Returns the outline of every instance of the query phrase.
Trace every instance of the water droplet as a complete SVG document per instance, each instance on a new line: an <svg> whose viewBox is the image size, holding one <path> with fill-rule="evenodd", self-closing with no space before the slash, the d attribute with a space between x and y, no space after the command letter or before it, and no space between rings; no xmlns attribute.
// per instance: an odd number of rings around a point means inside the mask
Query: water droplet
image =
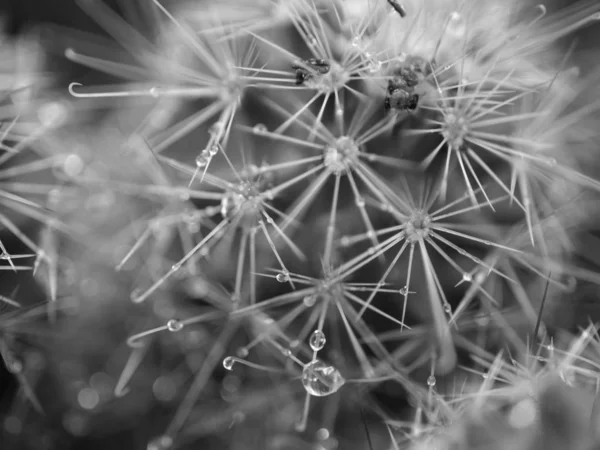
<svg viewBox="0 0 600 450"><path fill-rule="evenodd" d="M320 360L316 359L305 365L302 374L302 380L304 387L308 394L319 397L331 395L336 392L345 384L345 380L336 368L327 364Z"/></svg>
<svg viewBox="0 0 600 450"><path fill-rule="evenodd" d="M141 293L141 291L139 288L135 288L130 294L130 298L132 301L136 301L139 297Z"/></svg>
<svg viewBox="0 0 600 450"><path fill-rule="evenodd" d="M176 263L172 265L171 270L172 272L177 271L181 269L181 265L180 263Z"/></svg>
<svg viewBox="0 0 600 450"><path fill-rule="evenodd" d="M360 208L361 208L365 206L365 202L364 198L360 197L358 197L355 202L356 206Z"/></svg>
<svg viewBox="0 0 600 450"><path fill-rule="evenodd" d="M173 444L173 440L170 436L166 435L162 435L150 441L147 446L147 450L166 450L171 448Z"/></svg>
<svg viewBox="0 0 600 450"><path fill-rule="evenodd" d="M223 367L227 370L232 370L232 368L235 362L235 360L233 357L229 356L223 359Z"/></svg>
<svg viewBox="0 0 600 450"><path fill-rule="evenodd" d="M444 311L448 314L451 314L452 312L452 308L450 304L446 302L443 306Z"/></svg>
<svg viewBox="0 0 600 450"><path fill-rule="evenodd" d="M150 95L155 98L159 97L160 93L160 89L156 87L152 87L149 91Z"/></svg>
<svg viewBox="0 0 600 450"><path fill-rule="evenodd" d="M282 352L284 356L288 358L292 356L292 351L289 349L284 349Z"/></svg>
<svg viewBox="0 0 600 450"><path fill-rule="evenodd" d="M315 305L317 298L317 296L315 295L308 295L303 298L303 302L306 307L311 307Z"/></svg>
<svg viewBox="0 0 600 450"><path fill-rule="evenodd" d="M247 348L245 347L240 347L237 351L236 353L238 357L242 358L246 358L248 356L249 352Z"/></svg>
<svg viewBox="0 0 600 450"><path fill-rule="evenodd" d="M208 150L209 154L211 157L216 155L217 154L219 150L219 145L217 144L213 144Z"/></svg>
<svg viewBox="0 0 600 450"><path fill-rule="evenodd" d="M284 283L289 281L290 280L289 273L286 271L285 271L278 273L276 276L276 280L281 283Z"/></svg>
<svg viewBox="0 0 600 450"><path fill-rule="evenodd" d="M253 128L253 133L259 135L265 134L268 130L265 124L259 123L260 124L256 124Z"/></svg>
<svg viewBox="0 0 600 450"><path fill-rule="evenodd" d="M234 216L238 211L242 201L243 201L240 196L234 193L228 193L221 199L221 207L220 212L223 218L230 218Z"/></svg>
<svg viewBox="0 0 600 450"><path fill-rule="evenodd" d="M317 352L321 350L322 350L326 343L326 339L325 335L322 331L318 330L315 330L312 334L309 339L309 344L313 351Z"/></svg>
<svg viewBox="0 0 600 450"><path fill-rule="evenodd" d="M262 319L262 323L266 326L267 326L271 325L275 323L275 320L271 317L267 316L263 316Z"/></svg>
<svg viewBox="0 0 600 450"><path fill-rule="evenodd" d="M351 40L351 44L353 47L357 47L361 45L362 40L360 36L356 36Z"/></svg>
<svg viewBox="0 0 600 450"><path fill-rule="evenodd" d="M347 236L343 236L340 240L340 245L343 247L348 247L350 244L350 238Z"/></svg>
<svg viewBox="0 0 600 450"><path fill-rule="evenodd" d="M315 37L311 37L308 41L307 44L309 47L313 47L317 46L318 42L316 38Z"/></svg>
<svg viewBox="0 0 600 450"><path fill-rule="evenodd" d="M335 113L338 116L342 116L344 113L344 109L340 107L341 108L336 108Z"/></svg>
<svg viewBox="0 0 600 450"><path fill-rule="evenodd" d="M462 276L462 281L465 282L471 282L473 279L471 274L464 272Z"/></svg>
<svg viewBox="0 0 600 450"><path fill-rule="evenodd" d="M436 378L434 375L430 375L427 379L427 385L430 387L434 387L436 384Z"/></svg>
<svg viewBox="0 0 600 450"><path fill-rule="evenodd" d="M408 294L408 290L407 286L402 287L399 291L399 294L405 296Z"/></svg>
<svg viewBox="0 0 600 450"><path fill-rule="evenodd" d="M172 332L177 332L183 329L184 325L182 322L176 319L172 319L167 322L167 329Z"/></svg>
<svg viewBox="0 0 600 450"><path fill-rule="evenodd" d="M210 156L207 151L206 154L204 149L199 156L198 154L198 156L195 161L198 168L204 168L209 164L210 160Z"/></svg>

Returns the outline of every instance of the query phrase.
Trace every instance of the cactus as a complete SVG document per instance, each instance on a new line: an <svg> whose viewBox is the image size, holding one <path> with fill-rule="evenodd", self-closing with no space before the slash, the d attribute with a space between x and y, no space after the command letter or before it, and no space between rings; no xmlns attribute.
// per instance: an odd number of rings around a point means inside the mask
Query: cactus
<svg viewBox="0 0 600 450"><path fill-rule="evenodd" d="M199 1L139 0L116 10L102 0L77 0L77 7L103 29L103 36L49 25L27 38L1 40L0 84L0 268L5 283L0 295L0 353L15 388L6 407L3 432L7 448L55 448L87 442L156 450L217 446L235 449L477 449L596 448L600 345L594 310L584 303L596 299L600 282L594 245L600 188L597 145L600 96L595 50L579 51L569 41L600 19L600 5L582 0L565 9L516 1L468 0L209 0ZM68 69L67 76L56 71L55 56Z"/></svg>

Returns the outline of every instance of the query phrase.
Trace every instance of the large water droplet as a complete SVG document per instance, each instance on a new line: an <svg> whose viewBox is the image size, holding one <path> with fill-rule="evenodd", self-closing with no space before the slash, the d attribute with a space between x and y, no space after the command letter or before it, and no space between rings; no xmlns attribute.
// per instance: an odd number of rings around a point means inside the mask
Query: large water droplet
<svg viewBox="0 0 600 450"><path fill-rule="evenodd" d="M436 377L432 375L430 375L427 379L427 385L430 387L434 387L436 384Z"/></svg>
<svg viewBox="0 0 600 450"><path fill-rule="evenodd" d="M312 349L312 350L316 352L322 350L326 343L326 338L324 333L323 332L319 330L315 330L312 334L309 339L309 344Z"/></svg>
<svg viewBox="0 0 600 450"><path fill-rule="evenodd" d="M331 395L336 392L345 384L345 380L336 368L327 364L320 360L316 359L305 365L302 375L302 381L305 389L310 395L319 397Z"/></svg>
<svg viewBox="0 0 600 450"><path fill-rule="evenodd" d="M402 287L399 291L399 294L405 296L408 294L408 290L407 286Z"/></svg>
<svg viewBox="0 0 600 450"><path fill-rule="evenodd" d="M360 36L356 36L352 39L351 44L353 47L357 47L361 45L362 40Z"/></svg>
<svg viewBox="0 0 600 450"><path fill-rule="evenodd" d="M176 319L172 319L167 322L167 329L172 332L177 332L183 329L184 325L182 322Z"/></svg>

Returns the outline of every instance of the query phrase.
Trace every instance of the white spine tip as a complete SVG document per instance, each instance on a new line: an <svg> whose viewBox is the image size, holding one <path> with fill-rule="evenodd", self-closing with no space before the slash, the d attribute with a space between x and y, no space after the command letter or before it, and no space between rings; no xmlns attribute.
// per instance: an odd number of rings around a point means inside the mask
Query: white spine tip
<svg viewBox="0 0 600 450"><path fill-rule="evenodd" d="M75 92L74 88L77 87L82 86L82 84L81 83L73 82L69 84L68 89L69 93L74 97L82 97L80 93Z"/></svg>
<svg viewBox="0 0 600 450"><path fill-rule="evenodd" d="M72 48L68 48L64 50L64 55L67 59L72 60L76 57L77 54L76 53Z"/></svg>

